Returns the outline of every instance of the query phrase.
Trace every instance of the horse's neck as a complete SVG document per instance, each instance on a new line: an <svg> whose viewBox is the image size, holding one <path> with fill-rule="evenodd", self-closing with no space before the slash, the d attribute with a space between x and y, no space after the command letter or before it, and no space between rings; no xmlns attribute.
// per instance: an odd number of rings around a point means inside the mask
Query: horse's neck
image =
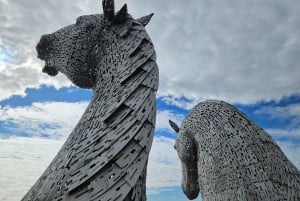
<svg viewBox="0 0 300 201"><path fill-rule="evenodd" d="M94 97L93 102L97 102L102 110L102 114L107 113L107 115L113 111L113 108L119 107L125 99L128 99L137 88L143 85L153 88L153 94L157 90L158 84L158 72L155 60L155 53L152 42L143 28L138 25L132 24L130 29L129 27L126 34L121 36L116 34L111 37L109 42L110 46L106 48L105 57L100 60L97 67L97 83L94 89ZM149 80L152 80L149 84ZM145 80L148 81L146 84Z"/></svg>

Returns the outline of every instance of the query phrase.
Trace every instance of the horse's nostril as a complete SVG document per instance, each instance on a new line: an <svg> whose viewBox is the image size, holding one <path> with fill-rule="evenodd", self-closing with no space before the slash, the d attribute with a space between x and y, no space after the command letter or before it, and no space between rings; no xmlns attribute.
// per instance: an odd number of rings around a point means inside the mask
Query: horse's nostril
<svg viewBox="0 0 300 201"><path fill-rule="evenodd" d="M58 70L52 67L46 66L42 69L42 72L46 73L51 76L56 76L58 74Z"/></svg>

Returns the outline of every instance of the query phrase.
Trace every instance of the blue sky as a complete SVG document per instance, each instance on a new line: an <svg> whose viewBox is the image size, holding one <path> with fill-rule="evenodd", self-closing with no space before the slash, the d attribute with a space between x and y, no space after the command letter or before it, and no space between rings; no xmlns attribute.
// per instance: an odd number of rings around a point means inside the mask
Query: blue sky
<svg viewBox="0 0 300 201"><path fill-rule="evenodd" d="M300 2L293 0L252 1L226 0L217 1L205 0L192 0L187 4L179 0L150 1L140 0L116 1L117 9L126 1L130 13L136 18L154 12L154 17L146 28L155 45L160 73L160 83L157 100L157 119L155 137L149 160L147 184L148 201L166 201L187 200L180 189L181 169L179 160L173 147L175 138L174 132L169 128L168 119L172 119L179 124L191 108L200 101L208 99L219 99L233 104L266 130L273 137L293 163L300 169L300 69L299 65L300 41L299 13ZM50 77L40 72L44 64L36 58L35 46L42 34L50 33L66 25L73 23L79 15L101 13L101 2L97 0L81 1L77 0L51 1L34 0L26 2L19 0L0 0L0 146L0 200L7 201L19 200L47 166L83 113L92 95L91 91L80 89L74 86L61 74L56 77Z"/></svg>

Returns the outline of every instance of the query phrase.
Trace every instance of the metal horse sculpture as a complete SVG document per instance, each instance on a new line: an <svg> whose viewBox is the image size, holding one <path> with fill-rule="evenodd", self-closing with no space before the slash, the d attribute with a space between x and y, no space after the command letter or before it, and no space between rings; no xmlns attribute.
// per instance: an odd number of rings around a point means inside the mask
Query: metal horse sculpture
<svg viewBox="0 0 300 201"><path fill-rule="evenodd" d="M189 199L196 199L200 190L203 201L222 201L226 200L235 201L300 201L300 172L289 160L268 134L245 115L229 104L222 101L215 101L211 100L200 103L196 105L185 119L180 128L174 122L170 121L170 125L178 134L175 146L182 164L182 170L183 174L182 187L184 192Z"/></svg>
<svg viewBox="0 0 300 201"><path fill-rule="evenodd" d="M154 48L152 43L144 28L151 19L152 14L138 19L133 19L127 12L126 3L117 14L114 10L114 2L110 0L103 0L104 14L81 16L77 19L76 23L61 29L49 35L43 35L37 46L38 57L46 62L43 72L53 76L60 72L64 74L77 86L92 89L94 94L92 99L82 117L54 159L42 175L22 200L31 201L63 201L67 200L86 201L141 201L146 200L146 172L148 157L152 142L155 123L155 98L158 85L158 71Z"/></svg>

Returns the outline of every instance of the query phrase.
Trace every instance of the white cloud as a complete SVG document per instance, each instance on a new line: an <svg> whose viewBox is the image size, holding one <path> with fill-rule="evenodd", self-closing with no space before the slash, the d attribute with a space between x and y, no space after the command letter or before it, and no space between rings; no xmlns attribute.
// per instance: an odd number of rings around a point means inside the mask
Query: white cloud
<svg viewBox="0 0 300 201"><path fill-rule="evenodd" d="M293 1L237 1L193 1L186 4L179 0L170 2L164 0L162 4L167 4L168 6L164 13L158 20L165 23L164 30L153 40L157 46L161 77L159 95L171 94L177 97L183 96L195 99L207 98L214 99L222 99L230 102L251 103L261 100L279 99L286 95L298 93L300 81L298 77L300 70L298 66L297 56L300 51L300 42L299 31L296 25L300 18L297 12L300 4ZM186 10L190 12L182 12Z"/></svg>
<svg viewBox="0 0 300 201"><path fill-rule="evenodd" d="M58 141L46 139L30 138L12 137L8 139L0 139L0 200L5 201L13 201L20 200L30 188L46 168L57 152L62 145L63 141Z"/></svg>
<svg viewBox="0 0 300 201"><path fill-rule="evenodd" d="M186 99L182 97L167 96L163 96L162 99L166 104L171 105L178 106L176 107L183 108L188 110L192 109L195 105L201 101L205 101L202 99Z"/></svg>
<svg viewBox="0 0 300 201"><path fill-rule="evenodd" d="M281 122L285 122L283 127L282 125L279 129L279 127L275 125L272 125L275 127L266 129L272 136L277 137L287 137L293 139L300 139L300 104L298 103L293 103L295 104L291 104L284 106L271 106L263 107L255 111L254 114L263 116L267 119L280 121Z"/></svg>
<svg viewBox="0 0 300 201"><path fill-rule="evenodd" d="M128 2L129 11L135 18L152 12L156 13L152 21L147 28L156 47L160 72L160 81L159 96L172 96L179 97L184 96L195 100L208 99L222 99L229 102L252 103L262 100L278 99L294 94L299 94L299 79L298 56L300 52L300 40L298 23L300 19L298 12L300 8L300 2L292 0L280 1L282 0L265 1L255 0L246 2L237 0L227 1L212 1L208 0L190 1L188 4L180 0L157 0L141 2L137 0L132 0ZM39 72L43 64L36 59L35 46L41 34L52 32L66 25L73 23L77 16L85 14L102 13L101 2L97 0L85 1L74 0L58 1L41 1L33 0L25 4L22 0L0 1L1 11L0 51L2 55L10 55L8 60L0 62L1 86L2 91L0 99L4 99L16 94L25 95L25 89L29 87L37 87L43 84L55 85L56 87L69 86L70 82L61 77L47 79ZM116 7L119 8L123 2L116 1Z"/></svg>
<svg viewBox="0 0 300 201"><path fill-rule="evenodd" d="M169 124L169 120L171 120L177 124L180 128L181 123L183 120L185 116L181 114L173 112L174 111L166 110L159 110L157 111L156 122L156 130L160 131L165 131L170 132L175 134L173 129L171 128Z"/></svg>
<svg viewBox="0 0 300 201"><path fill-rule="evenodd" d="M154 139L153 146L151 150L149 159L148 168L147 183L147 187L153 190L153 188L163 188L175 186L179 186L181 179L181 167L180 162L175 149L173 148L176 140L160 136L156 136Z"/></svg>
<svg viewBox="0 0 300 201"><path fill-rule="evenodd" d="M0 83L1 92L0 95L0 100L7 99L13 95L27 96L25 92L26 88L39 88L41 84L49 86L53 86L58 89L64 86L71 86L71 84L61 73L55 79L42 73L41 70L42 65L40 61L36 61L30 57L29 58L17 65L0 62L0 80L2 80Z"/></svg>
<svg viewBox="0 0 300 201"><path fill-rule="evenodd" d="M150 195L158 195L164 192L170 192L174 191L174 187L165 187L159 188L161 187L157 188L159 187L151 187L147 188L147 194Z"/></svg>
<svg viewBox="0 0 300 201"><path fill-rule="evenodd" d="M255 110L255 114L262 115L266 115L273 119L287 119L292 118L298 121L299 124L300 122L300 103L293 103L295 104L291 104L283 106L270 106L264 107L256 111Z"/></svg>
<svg viewBox="0 0 300 201"><path fill-rule="evenodd" d="M73 103L61 102L50 102L40 103L36 102L30 106L18 107L14 108L10 107L6 107L0 108L0 123L8 130L13 134L24 133L30 136L45 136L56 139L66 138L70 133L75 126L75 124L80 118L88 104L87 102L77 102Z"/></svg>
<svg viewBox="0 0 300 201"><path fill-rule="evenodd" d="M274 138L279 138L283 137L288 138L292 140L300 140L300 128L285 130L287 129L276 129L272 128L274 129L266 129L267 132L271 134L271 136L276 137Z"/></svg>
<svg viewBox="0 0 300 201"><path fill-rule="evenodd" d="M300 104L298 103L293 103L295 104L291 104L284 106L278 106L274 107L270 106L268 107L264 107L261 109L256 111L257 114L266 114L271 116L274 118L282 117L286 117L286 115L291 116L299 116L300 114Z"/></svg>
<svg viewBox="0 0 300 201"><path fill-rule="evenodd" d="M282 150L286 155L293 163L298 169L299 171L300 169L300 148L299 144L296 144L290 141L277 141Z"/></svg>

